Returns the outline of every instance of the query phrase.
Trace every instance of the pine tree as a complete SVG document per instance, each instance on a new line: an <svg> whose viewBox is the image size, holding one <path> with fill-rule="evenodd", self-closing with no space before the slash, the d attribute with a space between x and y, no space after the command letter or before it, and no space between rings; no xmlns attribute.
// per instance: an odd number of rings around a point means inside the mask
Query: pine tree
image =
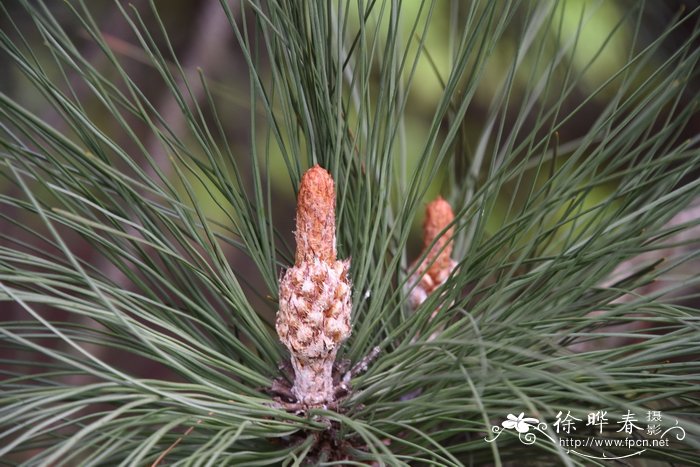
<svg viewBox="0 0 700 467"><path fill-rule="evenodd" d="M699 208L698 66L700 10L658 2L529 1L205 1L187 33L167 15L177 2L2 2L3 90L0 94L0 372L0 460L11 465L418 465L610 465L604 458L634 455L634 461L697 465L700 437L698 272ZM605 432L601 439L659 438L658 427L670 444L638 448L565 445ZM228 73L212 77L206 64Z"/></svg>

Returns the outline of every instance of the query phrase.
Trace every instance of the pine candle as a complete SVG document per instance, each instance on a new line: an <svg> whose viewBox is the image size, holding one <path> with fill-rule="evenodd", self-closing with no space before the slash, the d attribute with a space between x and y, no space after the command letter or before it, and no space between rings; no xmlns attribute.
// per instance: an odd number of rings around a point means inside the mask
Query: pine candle
<svg viewBox="0 0 700 467"><path fill-rule="evenodd" d="M450 204L440 196L426 206L426 217L424 222L423 251L421 256L425 256L422 262L408 280L407 285L409 291L409 303L415 311L427 298L433 292L445 282L456 266L456 262L452 258L454 227L447 228L454 220L454 215ZM415 268L415 262L410 268Z"/></svg>
<svg viewBox="0 0 700 467"><path fill-rule="evenodd" d="M317 165L307 171L302 178L297 201L295 265L284 273L279 285L279 310L277 314L276 327L280 340L289 349L295 376L292 392L300 403L311 405L322 405L334 399L334 387L332 377L333 367L338 349L351 333L350 321L351 309L351 285L348 276L350 260L338 261L336 257L335 212L335 194L333 178L327 171Z"/></svg>

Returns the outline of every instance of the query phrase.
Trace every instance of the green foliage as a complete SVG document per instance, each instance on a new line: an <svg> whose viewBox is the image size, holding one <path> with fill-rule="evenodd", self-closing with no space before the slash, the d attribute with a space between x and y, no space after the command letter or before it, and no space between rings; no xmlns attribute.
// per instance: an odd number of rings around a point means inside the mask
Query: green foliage
<svg viewBox="0 0 700 467"><path fill-rule="evenodd" d="M504 435L491 445L483 440L511 412L552 420L560 409L584 418L587 411L607 410L611 416L658 409L678 420L688 435L668 448L647 449L640 457L692 464L700 447L698 310L682 302L695 297L700 276L693 271L650 295L625 296L699 254L674 259L667 265L635 269L614 286L601 286L617 266L640 253L666 248L678 232L698 226L699 219L671 228L666 223L700 194L697 124L698 11L681 11L658 32L644 28L651 6L638 1L597 23L595 9L611 7L593 2L256 1L221 4L248 72L250 149L235 149L220 115L220 89L202 70L194 80L179 61L157 7L137 8L115 3L158 85L168 90L185 125L177 132L132 76L91 14L92 3L73 0L59 7L28 0L7 12L0 42L12 69L58 117L61 126L7 93L0 94L0 215L7 229L0 236L0 304L19 306L22 318L1 321L0 458L32 465L145 465L158 461L182 465L256 465L322 462L345 454L358 463L373 460L389 465L498 465L509 460L582 465L597 461L573 456L541 439L532 447ZM338 411L319 409L296 415L276 406L266 392L286 356L273 328L278 275L291 261L290 234L273 226L277 189L296 189L303 171L318 162L336 178L339 257L352 257L353 335L343 346L344 357L356 363L378 345L382 352L366 373L352 380L352 392ZM460 269L414 313L409 309L404 285L411 270L407 247L426 200L439 190L455 207L455 256ZM95 67L58 19L57 8L79 26L82 40L95 45L104 64ZM149 378L126 369L124 356L169 369L172 378ZM607 336L642 338L625 346L573 352L571 343L596 342ZM646 329L608 330L600 325L645 322ZM254 265L254 273L231 266L234 255ZM157 158L143 139L146 133L167 157ZM437 85L435 98L419 96L421 87ZM105 115L120 131L105 131ZM436 34L447 48L435 51ZM427 122L413 134L416 118Z"/></svg>

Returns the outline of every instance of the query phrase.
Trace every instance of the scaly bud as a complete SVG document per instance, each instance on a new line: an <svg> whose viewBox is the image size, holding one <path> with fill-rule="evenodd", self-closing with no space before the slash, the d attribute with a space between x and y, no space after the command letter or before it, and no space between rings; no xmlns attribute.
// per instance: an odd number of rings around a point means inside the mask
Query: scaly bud
<svg viewBox="0 0 700 467"><path fill-rule="evenodd" d="M292 392L300 402L309 405L320 405L332 401L334 392L332 376L333 367L339 346L350 335L351 285L348 276L350 261L336 261L335 228L335 196L333 179L327 171L317 165L306 172L302 178L297 202L296 237L297 248L295 265L284 273L279 285L279 310L277 314L276 328L281 341L289 349L295 376Z"/></svg>
<svg viewBox="0 0 700 467"><path fill-rule="evenodd" d="M420 265L409 279L407 286L410 290L409 300L413 309L418 308L432 292L445 282L457 264L451 257L452 253L454 228L445 229L453 222L454 216L451 206L441 196L427 205L424 224L424 247L421 256L426 255ZM415 268L415 262L410 268Z"/></svg>

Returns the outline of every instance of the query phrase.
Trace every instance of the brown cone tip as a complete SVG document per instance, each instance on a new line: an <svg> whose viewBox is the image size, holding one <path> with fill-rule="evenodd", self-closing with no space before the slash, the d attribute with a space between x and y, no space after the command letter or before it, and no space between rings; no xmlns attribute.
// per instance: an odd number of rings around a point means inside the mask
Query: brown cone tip
<svg viewBox="0 0 700 467"><path fill-rule="evenodd" d="M316 258L325 262L336 261L335 232L335 194L333 177L326 170L317 165L307 171L302 178L297 201L296 234L295 234L297 246L295 261L297 266L306 261L312 261Z"/></svg>
<svg viewBox="0 0 700 467"><path fill-rule="evenodd" d="M454 214L450 205L446 200L439 196L437 199L429 203L426 208L426 216L424 224L424 247L426 250L448 225L454 221ZM435 243L425 261L431 261L439 251L439 255L428 271L429 274L435 271L449 267L451 262L452 246L452 239L454 232L454 228L450 226Z"/></svg>

